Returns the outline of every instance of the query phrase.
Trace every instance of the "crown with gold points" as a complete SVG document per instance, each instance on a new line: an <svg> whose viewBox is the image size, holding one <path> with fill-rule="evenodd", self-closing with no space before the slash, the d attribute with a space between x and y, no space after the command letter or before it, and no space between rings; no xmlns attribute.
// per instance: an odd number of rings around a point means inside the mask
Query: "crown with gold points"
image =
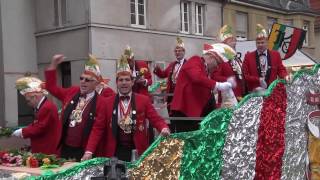
<svg viewBox="0 0 320 180"><path fill-rule="evenodd" d="M45 94L49 94L48 93L44 88L44 82L43 82L39 79L35 77L27 76L26 77L18 78L20 79L16 80L16 89L21 93L19 94L25 95L29 93L36 92L41 92Z"/></svg>
<svg viewBox="0 0 320 180"><path fill-rule="evenodd" d="M128 59L133 59L134 55L134 54L132 49L128 44L124 51L124 55L127 56Z"/></svg>
<svg viewBox="0 0 320 180"><path fill-rule="evenodd" d="M268 37L267 31L265 29L261 24L257 24L256 27L256 39L267 39Z"/></svg>
<svg viewBox="0 0 320 180"><path fill-rule="evenodd" d="M117 76L121 74L130 74L131 76L131 71L130 67L128 63L128 59L127 55L120 55L122 56L118 59L117 64Z"/></svg>
<svg viewBox="0 0 320 180"><path fill-rule="evenodd" d="M101 81L101 73L98 60L97 59L94 55L90 54L89 53L89 58L85 63L85 69L84 73L90 75L98 81Z"/></svg>
<svg viewBox="0 0 320 180"><path fill-rule="evenodd" d="M177 36L176 41L177 41L176 48L183 48L184 50L184 44L182 38L179 36Z"/></svg>
<svg viewBox="0 0 320 180"><path fill-rule="evenodd" d="M229 38L234 37L232 31L232 27L228 25L224 25L221 29L220 27L219 34L219 36L218 34L220 42L224 42L225 40Z"/></svg>

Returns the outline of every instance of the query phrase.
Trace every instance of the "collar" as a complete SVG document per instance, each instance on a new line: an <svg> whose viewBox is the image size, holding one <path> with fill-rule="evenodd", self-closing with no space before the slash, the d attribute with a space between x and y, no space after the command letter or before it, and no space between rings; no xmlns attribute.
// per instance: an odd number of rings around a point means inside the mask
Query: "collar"
<svg viewBox="0 0 320 180"><path fill-rule="evenodd" d="M185 60L185 58L184 58L180 60L176 60L176 63L183 64Z"/></svg>
<svg viewBox="0 0 320 180"><path fill-rule="evenodd" d="M95 94L95 91L91 91L93 92L86 94L86 100L88 100L92 98Z"/></svg>
<svg viewBox="0 0 320 180"><path fill-rule="evenodd" d="M132 92L133 91L130 92L126 95L123 94L119 92L119 97L124 96L129 96L131 100Z"/></svg>
<svg viewBox="0 0 320 180"><path fill-rule="evenodd" d="M265 56L268 56L268 52L267 49L261 53L258 52L258 55L263 54L265 54Z"/></svg>
<svg viewBox="0 0 320 180"><path fill-rule="evenodd" d="M46 96L43 96L41 100L39 102L36 108L38 111L40 107L46 98Z"/></svg>

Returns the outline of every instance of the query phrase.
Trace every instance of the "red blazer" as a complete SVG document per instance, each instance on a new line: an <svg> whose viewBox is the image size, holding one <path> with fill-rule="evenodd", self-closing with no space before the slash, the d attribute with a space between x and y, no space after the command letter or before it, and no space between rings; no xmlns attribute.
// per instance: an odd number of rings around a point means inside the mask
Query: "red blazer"
<svg viewBox="0 0 320 180"><path fill-rule="evenodd" d="M154 74L158 76L160 78L167 78L167 87L166 92L168 93L172 92L173 88L173 83L171 79L170 81L170 76L173 71L173 69L175 65L178 62L174 61L169 64L165 70L160 69L156 70L155 68Z"/></svg>
<svg viewBox="0 0 320 180"><path fill-rule="evenodd" d="M135 71L140 71L142 67L143 68L147 68L148 71L144 74L144 78L148 81L147 82L146 86L142 84L135 84L133 88L133 92L134 92L148 96L150 96L148 92L148 85L149 87L152 83L152 76L149 68L146 62L142 60L135 60Z"/></svg>
<svg viewBox="0 0 320 180"><path fill-rule="evenodd" d="M236 77L236 75L233 70L231 65L227 62L223 62L212 72L211 77L214 80L218 82L226 82L228 78L233 76ZM242 83L240 79L236 78L236 81L237 85L234 89L233 87L233 91L236 97L242 97L244 93L244 88L242 87ZM219 100L221 99L220 94L219 92Z"/></svg>
<svg viewBox="0 0 320 180"><path fill-rule="evenodd" d="M57 107L50 101L47 98L42 104L39 109L35 115L35 119L31 124L26 127L22 129L23 138L30 138L31 142L31 149L32 153L42 153L50 155L51 154L60 155L58 145L60 138L62 128L61 121L59 120Z"/></svg>
<svg viewBox="0 0 320 180"><path fill-rule="evenodd" d="M208 102L211 94L211 90L213 90L215 86L216 82L208 77L204 63L202 58L198 56L193 56L184 64L179 73L174 93L173 99L171 105L171 110L179 111L183 113L189 117L200 117L204 108Z"/></svg>
<svg viewBox="0 0 320 180"><path fill-rule="evenodd" d="M260 86L259 75L256 60L257 57L258 59L257 51L253 51L246 54L244 58L243 67L243 74L247 84L248 90L249 92ZM275 80L278 78L284 79L287 75L287 71L282 62L279 52L272 50L268 50L267 55L269 65L267 66L270 66L269 71L269 78L265 79L268 86Z"/></svg>
<svg viewBox="0 0 320 180"><path fill-rule="evenodd" d="M104 87L100 95L107 98L108 97L115 95L115 93L110 87L106 87L105 89Z"/></svg>
<svg viewBox="0 0 320 180"><path fill-rule="evenodd" d="M136 105L137 116L136 117L136 129L133 136L133 140L138 153L140 155L147 149L149 145L148 130L146 127L146 119L148 119L152 126L152 127L156 128L160 133L163 128L168 128L168 127L164 119L158 115L158 114L151 103L150 99L146 96L135 93ZM113 106L116 96L111 97L107 98L107 102L108 106L104 110L107 114L107 120L97 120L93 127L92 132L90 136L86 150L92 152L96 152L96 148L99 141L105 141L104 153L98 152L95 154L104 154L105 157L111 157L115 155L116 147L116 139L112 132L112 120Z"/></svg>
<svg viewBox="0 0 320 180"><path fill-rule="evenodd" d="M68 127L68 126L67 122L62 122L66 106L71 103L72 99L76 94L80 92L80 90L79 86L73 86L69 88L66 88L58 87L56 83L56 70L46 70L45 72L45 76L46 82L50 82L51 83L46 83L46 89L54 96L59 99L62 103L62 109L60 119L63 124L64 127ZM105 120L105 114L104 110L107 106L105 98L101 96L97 96L96 107L96 111L94 123L99 120ZM82 147L85 147L87 143L88 137L82 139ZM66 137L60 137L62 138L60 139L64 138ZM79 136L83 136L81 135L79 134Z"/></svg>

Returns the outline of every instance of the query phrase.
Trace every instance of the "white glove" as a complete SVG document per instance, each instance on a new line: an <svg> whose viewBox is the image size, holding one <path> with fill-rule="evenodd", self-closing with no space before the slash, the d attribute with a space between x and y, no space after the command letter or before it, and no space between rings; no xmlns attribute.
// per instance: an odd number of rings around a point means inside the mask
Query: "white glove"
<svg viewBox="0 0 320 180"><path fill-rule="evenodd" d="M218 82L216 82L216 84L215 89L220 91L224 91L228 90L232 88L232 84L228 82L222 82L224 83Z"/></svg>
<svg viewBox="0 0 320 180"><path fill-rule="evenodd" d="M235 88L237 85L236 80L234 76L232 76L228 78L227 81L228 82L232 85L232 88Z"/></svg>
<svg viewBox="0 0 320 180"><path fill-rule="evenodd" d="M21 128L16 130L12 133L12 136L21 137L22 138L23 137L22 134L22 129Z"/></svg>
<svg viewBox="0 0 320 180"><path fill-rule="evenodd" d="M264 78L260 78L259 81L260 79L260 86L265 89L267 89L267 84Z"/></svg>

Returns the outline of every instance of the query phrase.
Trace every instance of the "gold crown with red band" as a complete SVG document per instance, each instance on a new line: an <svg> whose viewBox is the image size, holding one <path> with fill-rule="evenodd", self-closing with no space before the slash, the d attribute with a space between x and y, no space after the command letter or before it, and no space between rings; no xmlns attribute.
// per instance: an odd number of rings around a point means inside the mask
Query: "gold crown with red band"
<svg viewBox="0 0 320 180"><path fill-rule="evenodd" d="M24 77L17 79L15 85L16 83L16 89L23 95L25 95L29 93L37 92L41 92L45 94L49 94L48 93L45 89L45 83L43 82L39 79L35 77L27 76L29 77Z"/></svg>
<svg viewBox="0 0 320 180"><path fill-rule="evenodd" d="M132 73L128 62L128 58L127 55L121 55L120 59L118 59L117 64L117 77L118 75L122 75L126 74L125 75L129 74L131 75Z"/></svg>
<svg viewBox="0 0 320 180"><path fill-rule="evenodd" d="M220 42L223 42L229 38L235 37L233 35L231 26L227 25L225 25L221 28L220 28L218 37L219 37Z"/></svg>
<svg viewBox="0 0 320 180"><path fill-rule="evenodd" d="M95 56L94 56L90 54L89 53L89 58L87 62L86 60L84 74L87 74L91 76L97 80L97 81L101 81L101 73L98 61Z"/></svg>
<svg viewBox="0 0 320 180"><path fill-rule="evenodd" d="M267 39L268 37L267 31L265 29L261 24L257 24L256 27L256 39Z"/></svg>
<svg viewBox="0 0 320 180"><path fill-rule="evenodd" d="M226 44L222 43L217 43L215 44L211 44L213 45L208 44L204 44L203 54L211 54L218 58L224 62L229 62L227 61L233 60L236 55L236 53L231 47Z"/></svg>

